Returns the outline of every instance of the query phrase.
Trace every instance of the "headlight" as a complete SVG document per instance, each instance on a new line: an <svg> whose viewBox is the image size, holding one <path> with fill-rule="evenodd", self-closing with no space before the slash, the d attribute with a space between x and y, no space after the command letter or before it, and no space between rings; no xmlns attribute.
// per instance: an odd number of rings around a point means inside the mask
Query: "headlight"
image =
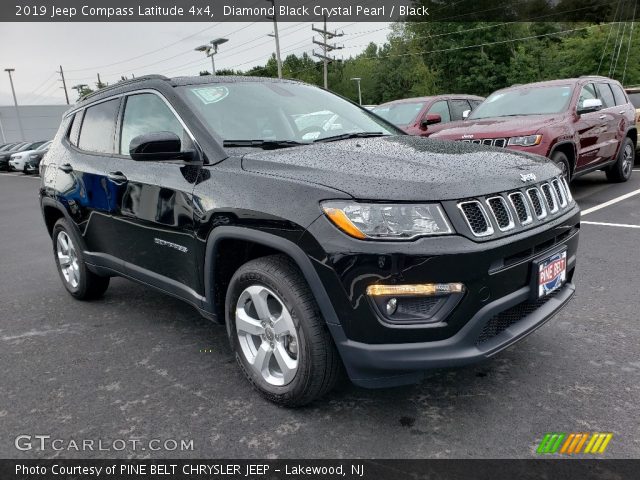
<svg viewBox="0 0 640 480"><path fill-rule="evenodd" d="M540 144L542 140L542 135L530 135L524 136L511 137L508 142L508 145L525 146L534 146Z"/></svg>
<svg viewBox="0 0 640 480"><path fill-rule="evenodd" d="M454 233L440 205L436 204L388 204L362 203L338 201L329 201L321 203L324 212L334 225L352 237L360 239L407 240L422 236L450 234Z"/></svg>

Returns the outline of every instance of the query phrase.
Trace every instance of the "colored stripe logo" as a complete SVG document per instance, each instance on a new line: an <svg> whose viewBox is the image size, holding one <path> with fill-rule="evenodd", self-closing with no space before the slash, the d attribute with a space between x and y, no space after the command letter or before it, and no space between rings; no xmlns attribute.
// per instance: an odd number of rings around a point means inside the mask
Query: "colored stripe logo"
<svg viewBox="0 0 640 480"><path fill-rule="evenodd" d="M578 454L582 453L587 454L601 454L605 452L613 436L612 433L575 433L552 433L545 434L536 451L539 454Z"/></svg>

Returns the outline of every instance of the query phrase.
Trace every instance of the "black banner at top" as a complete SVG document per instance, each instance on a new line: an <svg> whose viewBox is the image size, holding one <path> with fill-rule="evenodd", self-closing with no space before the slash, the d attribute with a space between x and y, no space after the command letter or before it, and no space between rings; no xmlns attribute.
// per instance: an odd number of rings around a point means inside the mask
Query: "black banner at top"
<svg viewBox="0 0 640 480"><path fill-rule="evenodd" d="M617 0L53 0L7 0L0 3L0 21L7 22L264 22L272 21L273 15L282 22L320 21L325 17L332 22L380 22L403 21L438 22L501 21L537 21L588 22L630 21L640 13L634 9L634 2L621 2Z"/></svg>

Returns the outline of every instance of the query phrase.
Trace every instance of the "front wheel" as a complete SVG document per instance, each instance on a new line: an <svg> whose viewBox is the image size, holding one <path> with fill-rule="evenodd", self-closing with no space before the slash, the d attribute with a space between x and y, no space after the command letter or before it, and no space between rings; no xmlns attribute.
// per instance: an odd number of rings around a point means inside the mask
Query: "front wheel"
<svg viewBox="0 0 640 480"><path fill-rule="evenodd" d="M52 232L53 248L57 269L64 286L73 297L81 300L98 298L103 295L109 285L109 277L101 277L88 270L84 260L82 249L82 241L75 233L65 219L59 219L55 224Z"/></svg>
<svg viewBox="0 0 640 480"><path fill-rule="evenodd" d="M569 183L571 179L571 169L569 160L566 154L562 152L554 152L551 158L554 163L562 170L562 174L565 179Z"/></svg>
<svg viewBox="0 0 640 480"><path fill-rule="evenodd" d="M258 392L272 402L287 406L299 406L307 404L331 390L339 376L341 366L337 351L306 281L297 268L285 255L274 255L253 260L241 266L231 279L226 298L226 315L228 335L237 360L246 377Z"/></svg>
<svg viewBox="0 0 640 480"><path fill-rule="evenodd" d="M605 171L607 178L610 182L617 182L615 183L625 182L630 178L633 168L635 153L635 147L633 141L628 137L626 137L621 147L616 163L607 169Z"/></svg>

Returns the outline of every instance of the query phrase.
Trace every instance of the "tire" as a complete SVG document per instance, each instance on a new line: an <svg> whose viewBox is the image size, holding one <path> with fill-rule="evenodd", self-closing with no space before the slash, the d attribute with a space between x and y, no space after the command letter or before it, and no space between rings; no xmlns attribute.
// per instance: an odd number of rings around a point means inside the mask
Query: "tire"
<svg viewBox="0 0 640 480"><path fill-rule="evenodd" d="M250 261L239 268L232 277L226 295L225 312L230 343L241 369L254 388L267 399L279 405L294 407L308 404L331 390L340 376L342 365L335 346L309 287L295 264L285 255L273 255ZM254 298L258 299L259 309L255 307ZM260 364L262 368L254 367L254 363Z"/></svg>
<svg viewBox="0 0 640 480"><path fill-rule="evenodd" d="M565 153L559 151L552 154L551 159L562 171L563 176L565 176L568 184L571 180L572 175L571 172L571 165L567 156Z"/></svg>
<svg viewBox="0 0 640 480"><path fill-rule="evenodd" d="M633 170L635 153L635 147L632 140L627 136L621 146L616 163L605 170L606 176L609 181L618 183L625 182L630 178Z"/></svg>
<svg viewBox="0 0 640 480"><path fill-rule="evenodd" d="M87 268L83 256L83 249L84 245L81 239L74 231L66 220L62 218L55 223L52 234L54 256L57 269L63 284L69 293L75 298L81 300L97 299L105 293L109 285L110 278L96 275ZM63 263L64 258L67 264Z"/></svg>

